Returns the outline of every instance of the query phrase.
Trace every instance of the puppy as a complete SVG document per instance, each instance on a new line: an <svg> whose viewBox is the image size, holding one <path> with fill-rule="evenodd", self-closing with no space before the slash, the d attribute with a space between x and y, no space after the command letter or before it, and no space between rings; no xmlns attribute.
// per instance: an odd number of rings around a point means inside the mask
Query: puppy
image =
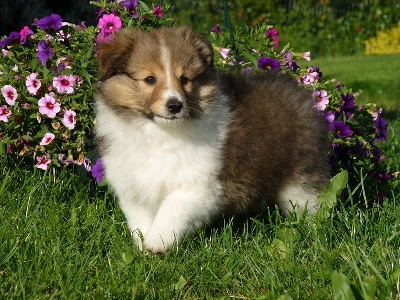
<svg viewBox="0 0 400 300"><path fill-rule="evenodd" d="M284 214L289 214L294 208L314 213L318 208L317 196L329 178L328 155L328 131L325 122L314 108L310 92L300 88L293 78L274 73L230 75L217 72L213 65L213 50L206 38L187 27L158 29L150 32L128 29L121 30L112 41L100 44L98 49L99 79L96 88L96 136L107 179L117 196L136 245L154 253L164 253L188 234L208 223L231 217L240 218L260 215L269 207L279 207Z"/></svg>

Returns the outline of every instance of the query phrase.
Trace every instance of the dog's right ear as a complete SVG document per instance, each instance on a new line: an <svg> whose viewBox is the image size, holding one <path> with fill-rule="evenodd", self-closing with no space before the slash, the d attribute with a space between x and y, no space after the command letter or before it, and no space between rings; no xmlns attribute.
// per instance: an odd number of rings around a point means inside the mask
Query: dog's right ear
<svg viewBox="0 0 400 300"><path fill-rule="evenodd" d="M130 53L132 52L135 45L136 37L137 35L141 34L141 31L137 29L122 29L112 39L103 41L97 45L97 49L98 69L99 67L98 80L103 81L119 73L123 72L126 68L126 64L129 58Z"/></svg>

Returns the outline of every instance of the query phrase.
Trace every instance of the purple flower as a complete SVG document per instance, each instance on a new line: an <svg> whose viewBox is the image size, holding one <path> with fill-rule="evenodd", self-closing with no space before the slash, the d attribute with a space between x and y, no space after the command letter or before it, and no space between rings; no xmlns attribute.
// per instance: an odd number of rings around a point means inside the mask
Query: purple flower
<svg viewBox="0 0 400 300"><path fill-rule="evenodd" d="M341 100L340 113L345 112L345 113L348 119L350 116L350 115L354 113L355 109L354 97L349 93L345 94L347 95L341 95Z"/></svg>
<svg viewBox="0 0 400 300"><path fill-rule="evenodd" d="M37 58L41 61L43 66L45 66L49 58L53 55L53 51L49 48L44 40L43 40L38 43L38 47Z"/></svg>
<svg viewBox="0 0 400 300"><path fill-rule="evenodd" d="M210 28L210 31L215 33L219 35L220 33L220 24L216 24L216 25Z"/></svg>
<svg viewBox="0 0 400 300"><path fill-rule="evenodd" d="M336 88L337 91L340 91L341 88L344 87L343 83L341 81L337 81Z"/></svg>
<svg viewBox="0 0 400 300"><path fill-rule="evenodd" d="M97 159L96 163L92 166L91 171L92 175L95 179L98 184L101 182L104 176L103 164L101 158Z"/></svg>
<svg viewBox="0 0 400 300"><path fill-rule="evenodd" d="M24 27L20 32L20 45L25 45L27 41L27 38L30 36L34 34L34 33L28 26L24 26Z"/></svg>
<svg viewBox="0 0 400 300"><path fill-rule="evenodd" d="M383 171L378 170L377 173L378 180L383 182L388 180L390 179L390 175Z"/></svg>
<svg viewBox="0 0 400 300"><path fill-rule="evenodd" d="M265 57L261 57L258 61L258 68L264 70L271 71L275 71L279 69L280 67L280 62L277 60Z"/></svg>
<svg viewBox="0 0 400 300"><path fill-rule="evenodd" d="M329 124L329 130L334 133L336 137L343 138L348 137L352 135L352 132L349 126L344 123L345 122L339 121L333 121L333 122Z"/></svg>
<svg viewBox="0 0 400 300"><path fill-rule="evenodd" d="M314 72L318 73L318 76L319 78L322 77L322 73L319 68L320 67L314 66L312 66L308 68L308 70L310 73Z"/></svg>
<svg viewBox="0 0 400 300"><path fill-rule="evenodd" d="M10 37L4 38L6 39L1 40L0 45L0 47L4 47L6 46L14 43L20 39L20 34L17 32L11 32L9 36Z"/></svg>
<svg viewBox="0 0 400 300"><path fill-rule="evenodd" d="M329 111L327 112L326 113L324 117L327 122L332 123L333 122L335 118L335 114L331 111Z"/></svg>
<svg viewBox="0 0 400 300"><path fill-rule="evenodd" d="M62 19L59 15L55 14L51 14L50 16L47 16L37 21L36 24L41 30L45 30L50 29L59 30L62 26Z"/></svg>
<svg viewBox="0 0 400 300"><path fill-rule="evenodd" d="M121 3L122 5L123 6L129 11L130 15L134 18L138 18L139 14L138 13L137 7L138 5L138 1L136 0L126 0Z"/></svg>
<svg viewBox="0 0 400 300"><path fill-rule="evenodd" d="M376 137L375 135L375 140L382 141L387 141L387 127L388 127L387 123L385 119L379 116L374 122Z"/></svg>
<svg viewBox="0 0 400 300"><path fill-rule="evenodd" d="M329 97L328 93L324 90L319 90L321 91L315 91L312 93L312 97L315 102L314 101L314 105L317 109L317 110L321 111L325 110L326 107L329 103Z"/></svg>

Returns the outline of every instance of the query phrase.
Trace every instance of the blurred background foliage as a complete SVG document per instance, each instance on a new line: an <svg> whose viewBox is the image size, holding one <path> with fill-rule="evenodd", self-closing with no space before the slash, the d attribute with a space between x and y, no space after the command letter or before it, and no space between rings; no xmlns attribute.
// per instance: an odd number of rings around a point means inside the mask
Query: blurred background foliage
<svg viewBox="0 0 400 300"><path fill-rule="evenodd" d="M378 32L385 32L389 29L394 28L400 20L400 0L363 0L359 1L339 0L274 0L264 1L242 0L232 0L228 2L231 21L233 25L254 25L258 23L273 25L279 31L281 47L290 42L291 46L299 52L312 51L313 57L361 54L365 53L365 41L370 38L376 37ZM7 35L12 31L19 31L23 26L32 24L35 18L41 18L54 12L62 16L64 21L78 23L84 20L87 25L96 25L95 10L88 1L76 0L63 1L55 0L2 0L0 7L0 35ZM176 18L176 25L190 25L200 32L207 33L211 27L218 23L224 26L224 15L222 1L218 0L199 1L193 0L163 0L164 4L171 4L175 6L170 16ZM153 1L155 5L161 1ZM150 4L150 0L145 2Z"/></svg>

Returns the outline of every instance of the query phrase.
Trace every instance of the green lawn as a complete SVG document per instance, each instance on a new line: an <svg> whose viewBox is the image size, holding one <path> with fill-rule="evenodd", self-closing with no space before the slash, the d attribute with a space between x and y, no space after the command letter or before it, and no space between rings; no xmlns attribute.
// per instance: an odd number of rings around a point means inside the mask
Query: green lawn
<svg viewBox="0 0 400 300"><path fill-rule="evenodd" d="M313 65L319 66L323 74L323 80L334 79L340 80L345 85L353 88L353 92L361 91L360 95L357 101L360 103L371 102L386 108L400 108L400 55L381 55L377 56L359 56L337 57L321 57L307 62L302 60L298 63L303 67Z"/></svg>
<svg viewBox="0 0 400 300"><path fill-rule="evenodd" d="M0 175L0 299L255 299L400 299L400 200L399 189L395 190L383 204L364 211L355 205L343 207L340 203L328 220L322 221L301 216L284 219L273 212L266 222L251 222L238 232L229 225L210 232L201 231L192 239L186 239L176 251L161 255L152 255L138 251L133 244L122 213L112 195L107 192L96 192L91 184L82 183L78 177L67 173L57 174L37 170L30 172L1 167ZM400 110L389 103L396 103L400 91L388 90L384 93L393 95L379 103L393 109L387 112L389 142L381 146L392 169L400 171ZM324 74L326 78L334 76L350 87L355 81L341 74L343 67L368 58L358 57L315 61L323 69L329 70L334 75ZM388 77L384 71L372 85L396 79L395 70ZM374 75L360 74L358 80L369 77Z"/></svg>

